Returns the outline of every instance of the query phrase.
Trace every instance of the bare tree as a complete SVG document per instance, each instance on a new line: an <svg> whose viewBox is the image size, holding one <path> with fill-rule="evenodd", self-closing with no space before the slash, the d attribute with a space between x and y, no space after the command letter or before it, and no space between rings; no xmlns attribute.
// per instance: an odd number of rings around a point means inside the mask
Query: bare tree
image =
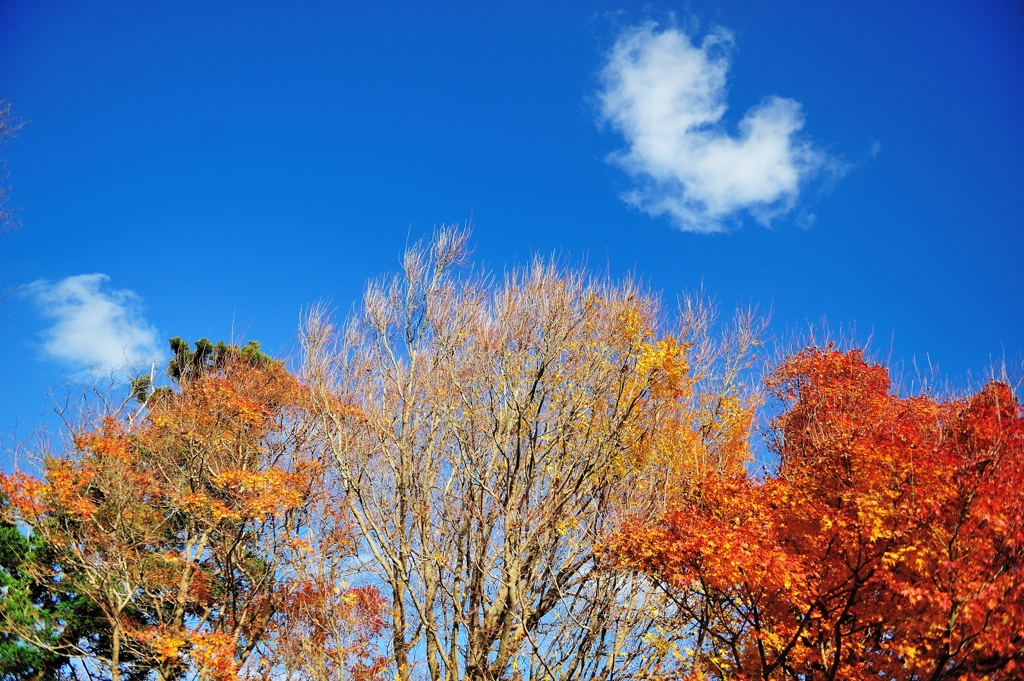
<svg viewBox="0 0 1024 681"><path fill-rule="evenodd" d="M659 300L631 279L614 284L540 258L499 278L479 273L453 274L466 258L467 232L442 228L428 245L416 244L405 253L402 275L369 284L362 307L339 332L322 306L310 311L303 326L305 373L323 437L332 449L369 565L390 592L391 651L400 680L425 670L431 679L608 679L650 674L667 651L660 634L674 607L641 577L602 569L597 546L643 490L652 491L662 467L652 448L677 447L659 435L670 422L696 433L693 389L684 338L657 334L663 326Z"/></svg>
<svg viewBox="0 0 1024 681"><path fill-rule="evenodd" d="M17 226L17 220L11 207L8 189L5 184L8 174L3 162L0 160L0 233L7 231ZM11 113L11 103L7 100L0 99L0 149L6 146L7 142L16 135L17 131L23 127L23 121Z"/></svg>
<svg viewBox="0 0 1024 681"><path fill-rule="evenodd" d="M19 222L10 203L9 187L5 184L9 174L4 160L0 160L0 235L16 228ZM17 131L23 127L23 121L11 113L11 103L7 100L0 99L0 149L6 146L7 142L16 135ZM0 288L0 302L12 294L12 289Z"/></svg>

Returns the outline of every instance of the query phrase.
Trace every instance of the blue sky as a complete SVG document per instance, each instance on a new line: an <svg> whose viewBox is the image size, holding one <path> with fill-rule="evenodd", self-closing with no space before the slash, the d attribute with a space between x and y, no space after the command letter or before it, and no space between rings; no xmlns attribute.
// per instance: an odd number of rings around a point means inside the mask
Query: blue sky
<svg viewBox="0 0 1024 681"><path fill-rule="evenodd" d="M931 362L953 377L982 373L993 359L1019 357L1024 348L1024 7L1010 0L981 2L377 3L68 3L0 2L0 93L29 124L3 152L23 228L0 239L4 283L20 287L0 308L0 429L34 421L47 404L46 389L91 361L108 361L127 339L141 352L170 338L246 336L278 355L292 353L300 308L325 297L344 312L357 300L366 278L394 269L406 240L428 234L434 225L473 219L477 260L499 269L552 250L618 273L636 269L669 300L702 284L726 307L749 301L771 310L778 335L826 317L832 327L853 326L893 360Z"/></svg>

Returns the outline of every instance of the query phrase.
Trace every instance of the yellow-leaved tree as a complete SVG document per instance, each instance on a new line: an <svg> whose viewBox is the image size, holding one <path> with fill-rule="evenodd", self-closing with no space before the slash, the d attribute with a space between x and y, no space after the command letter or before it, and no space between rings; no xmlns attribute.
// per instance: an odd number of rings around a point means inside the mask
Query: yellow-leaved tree
<svg viewBox="0 0 1024 681"><path fill-rule="evenodd" d="M609 679L647 674L663 665L678 607L645 577L602 569L595 548L625 513L659 512L652 490L667 485L684 487L693 466L733 469L747 461L752 401L741 380L757 341L755 317L741 315L730 337L713 340L708 306L684 301L681 323L670 333L658 299L631 278L615 283L539 258L500 276L457 269L466 259L468 233L444 228L405 253L401 275L368 284L362 307L339 329L322 306L310 311L303 330L305 373L316 432L330 450L359 534L360 551L389 599L390 650L397 679Z"/></svg>

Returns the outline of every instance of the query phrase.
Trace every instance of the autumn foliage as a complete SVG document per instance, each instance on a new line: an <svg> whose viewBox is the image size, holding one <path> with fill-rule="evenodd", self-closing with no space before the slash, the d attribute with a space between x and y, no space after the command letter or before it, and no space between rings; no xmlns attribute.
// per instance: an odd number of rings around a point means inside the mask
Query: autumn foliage
<svg viewBox="0 0 1024 681"><path fill-rule="evenodd" d="M614 536L607 547L609 559L619 566L643 571L674 597L688 617L675 632L675 673L693 678L800 679L955 679L1019 678L1024 655L1024 423L1020 405L1006 385L995 381L969 397L940 401L927 396L902 397L893 393L886 368L867 362L861 352L810 349L792 356L778 368L768 385L785 406L771 427L779 463L777 474L761 481L749 475L706 475L700 479L699 494L683 500L658 522L636 522Z"/></svg>
<svg viewBox="0 0 1024 681"><path fill-rule="evenodd" d="M347 555L343 515L313 516L326 504L323 468L299 419L307 393L294 377L251 345L243 349L200 342L195 353L175 338L171 373L176 386L152 391L138 384L146 408L136 416L107 415L97 427L75 433L72 451L46 458L43 481L21 474L0 477L9 511L48 547L49 559L32 566L35 580L58 592L85 597L97 609L87 635L75 640L35 637L31 621L18 634L37 646L61 646L60 653L109 670L109 677L173 679L186 674L203 679L270 676L290 664L280 641L287 630L278 623L283 612L316 633L326 626L308 605L319 575L305 568L335 564ZM376 633L378 603L371 591L320 584L341 600L356 600L360 604L336 615L353 623L361 640L336 639L333 643L339 661L363 654ZM309 557L313 550L330 553L318 561Z"/></svg>
<svg viewBox="0 0 1024 681"><path fill-rule="evenodd" d="M943 397L895 391L887 368L867 360L863 351L813 347L784 356L763 381L762 321L749 309L722 324L706 299L684 296L675 315L636 280L611 281L540 257L501 276L458 269L467 260L467 232L446 228L406 251L400 275L368 284L362 306L340 325L322 305L309 310L301 330L303 361L297 376L250 344L244 347L172 339L166 386L137 378L124 405L73 425L70 438L43 451L36 474L0 474L0 681L20 679L379 681L574 681L636 679L802 680L1004 680L1024 677L1024 412L1010 385L994 380L975 392ZM756 471L754 450L770 455Z"/></svg>
<svg viewBox="0 0 1024 681"><path fill-rule="evenodd" d="M756 346L751 316L741 317L723 341L713 340L710 306L695 301L670 325L658 296L634 280L612 281L539 257L500 276L457 270L466 257L466 233L443 230L407 250L400 275L368 284L361 307L338 327L324 308L313 308L303 330L305 369L316 414L355 519L361 555L384 588L394 674L399 679L457 680L634 678L648 675L664 654L650 638L674 607L640 575L600 569L594 549L628 511L658 512L665 490L683 485L692 468L743 469L753 407L739 380Z"/></svg>

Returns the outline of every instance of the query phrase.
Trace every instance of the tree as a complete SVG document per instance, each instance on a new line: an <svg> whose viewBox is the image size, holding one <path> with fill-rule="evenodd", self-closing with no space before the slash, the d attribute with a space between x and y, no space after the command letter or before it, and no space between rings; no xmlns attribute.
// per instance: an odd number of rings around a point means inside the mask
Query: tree
<svg viewBox="0 0 1024 681"><path fill-rule="evenodd" d="M811 349L790 357L776 372L769 385L787 406L773 424L774 444L780 462L777 474L763 481L746 474L703 477L698 495L682 500L659 521L628 523L609 543L607 553L618 566L647 573L689 613L681 669L692 678L907 679L1016 678L1024 661L1024 577L1024 420L1020 406L1007 386L995 381L969 397L941 402L927 396L903 397L893 394L886 368L866 362L861 352Z"/></svg>
<svg viewBox="0 0 1024 681"><path fill-rule="evenodd" d="M303 570L314 547L339 561L347 557L334 519L312 515L326 505L321 466L299 414L307 397L303 388L282 366L259 351L258 343L241 348L199 340L194 351L180 339L171 339L173 387L153 390L144 379L131 387L145 407L133 415L108 414L99 426L76 432L71 451L45 458L45 482L19 473L2 479L15 518L52 552L52 558L25 567L58 598L84 600L93 611L99 640L39 634L39 620L23 623L7 617L3 626L43 650L76 659L90 671L117 679L233 678L245 668L248 675L269 676L285 661L278 655L276 618L306 588L312 577ZM369 607L351 613L353 617L372 614Z"/></svg>
<svg viewBox="0 0 1024 681"><path fill-rule="evenodd" d="M83 598L74 595L68 596L52 588L52 583L40 581L32 565L53 563L52 551L36 536L23 534L9 518L10 505L6 495L0 494L0 594L0 619L13 625L0 628L0 679L11 681L22 679L60 678L70 662L68 656L59 652L66 648L64 641L90 641L96 646L99 638L90 626L97 613ZM32 634L26 638L18 633L30 630ZM39 640L43 640L43 645L34 645Z"/></svg>
<svg viewBox="0 0 1024 681"><path fill-rule="evenodd" d="M9 189L4 185L7 178L7 172L0 161L0 234L17 226L17 220L10 205ZM15 136L17 132L23 125L22 121L11 113L11 105L9 101L0 99L0 150L4 147L9 140Z"/></svg>
<svg viewBox="0 0 1024 681"><path fill-rule="evenodd" d="M17 228L19 222L10 203L10 197L9 188L6 184L8 173L4 161L0 159L0 235ZM4 148L9 140L13 138L24 125L22 121L11 113L11 105L9 101L0 99L0 149ZM0 289L0 301L9 296L12 292Z"/></svg>
<svg viewBox="0 0 1024 681"><path fill-rule="evenodd" d="M389 595L388 623L396 677L404 681L421 672L433 679L611 679L648 672L662 653L651 643L670 604L640 577L599 570L593 548L614 526L638 489L663 483L652 471L669 471L661 452L671 432L704 442L693 405L695 391L687 354L692 343L660 330L665 324L656 298L633 282L611 283L538 259L499 278L484 274L454 275L466 256L467 232L443 228L428 245L418 244L405 253L402 275L368 285L362 308L339 333L322 307L312 310L304 327L305 370L314 412L349 502L363 553ZM716 443L721 427L706 428L708 450L723 451Z"/></svg>

